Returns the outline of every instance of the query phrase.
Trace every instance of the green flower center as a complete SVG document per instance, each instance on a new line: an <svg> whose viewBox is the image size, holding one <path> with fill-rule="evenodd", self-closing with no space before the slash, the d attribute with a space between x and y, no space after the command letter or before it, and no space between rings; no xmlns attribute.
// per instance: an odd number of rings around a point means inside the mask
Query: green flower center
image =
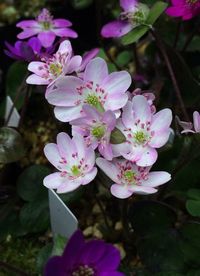
<svg viewBox="0 0 200 276"><path fill-rule="evenodd" d="M97 109L99 112L104 112L104 109L97 96L93 94L89 94L86 99L86 102Z"/></svg>
<svg viewBox="0 0 200 276"><path fill-rule="evenodd" d="M148 137L146 133L145 135L145 133L141 131L137 131L134 135L134 138L138 144L143 144L147 141Z"/></svg>
<svg viewBox="0 0 200 276"><path fill-rule="evenodd" d="M79 176L80 174L80 169L77 167L79 166L73 165L71 169L72 174L75 176Z"/></svg>
<svg viewBox="0 0 200 276"><path fill-rule="evenodd" d="M127 182L132 183L130 182L135 182L136 179L135 178L136 175L135 172L134 172L131 170L126 170L123 175L124 178Z"/></svg>
<svg viewBox="0 0 200 276"><path fill-rule="evenodd" d="M92 130L92 135L98 139L100 139L104 136L105 132L105 127L103 126L97 126L99 127L94 127Z"/></svg>
<svg viewBox="0 0 200 276"><path fill-rule="evenodd" d="M51 22L45 21L44 21L40 23L42 26L43 30L47 30L51 29Z"/></svg>
<svg viewBox="0 0 200 276"><path fill-rule="evenodd" d="M60 64L56 63L51 63L49 67L49 69L50 73L56 77L58 77L62 72L62 66Z"/></svg>

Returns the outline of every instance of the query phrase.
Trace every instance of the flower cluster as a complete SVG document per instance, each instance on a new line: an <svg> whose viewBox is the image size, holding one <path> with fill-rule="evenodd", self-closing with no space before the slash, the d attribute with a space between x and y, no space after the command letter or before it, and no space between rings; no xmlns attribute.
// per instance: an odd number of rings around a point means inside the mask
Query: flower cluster
<svg viewBox="0 0 200 276"><path fill-rule="evenodd" d="M170 133L170 126L172 119L171 109L163 109L157 113L154 103L155 95L148 92L144 93L139 89L135 89L132 94L128 90L132 83L132 79L128 71L109 72L106 60L96 56L99 49L94 49L82 56L73 54L73 50L69 39L64 39L60 44L57 52L40 56L39 60L30 62L27 69L32 73L26 80L27 84L46 85L45 97L49 104L53 105L55 117L60 121L71 125L72 133L72 139L65 133L58 133L56 143L47 144L44 149L47 158L58 171L44 178L44 185L49 188L56 189L58 193L63 193L73 191L81 185L85 185L93 181L97 173L96 163L98 167L114 181L110 189L112 194L119 198L126 198L135 193L151 194L156 192L156 187L170 180L170 175L166 172L150 172L151 167L156 161L158 157L157 149L162 147L167 143ZM72 24L64 19L54 19L45 8L36 20L21 21L17 26L23 28L23 32L17 36L21 39L37 35L37 40L40 44L39 52L42 47L48 47L52 45L56 35L61 36L75 37L74 32L68 28ZM142 4L135 1L121 0L121 7L125 10L121 14L118 23L109 23L114 32L119 24L125 24L128 31L146 18L148 11ZM104 26L104 35L110 27Z"/></svg>
<svg viewBox="0 0 200 276"><path fill-rule="evenodd" d="M172 119L171 109L163 109L157 113L153 102L155 97L152 93L141 94L140 89L136 90L131 94L128 90L131 84L131 77L128 72L124 71L109 73L106 62L101 58L88 58L84 65L85 69L79 74L83 59L79 56L71 56L71 43L67 40L61 43L59 50L54 56L55 60L51 63L33 62L27 67L35 73L28 78L26 82L47 85L46 98L48 102L54 106L55 117L62 122L68 122L72 128L72 141L66 133L59 133L57 137L57 144L47 144L44 150L47 158L55 167L58 171L44 178L44 185L49 188L57 189L58 193L68 192L89 183L95 178L97 171L95 164L95 149L102 156L96 159L97 166L102 170L115 182L111 187L111 193L118 198L126 198L135 193L149 194L158 191L154 188L170 180L170 175L166 172L149 172L151 167L156 162L158 155L156 150L167 143L170 133L170 126ZM62 55L64 62L55 63L54 70L60 68L58 74L53 75L50 70L58 56L57 62ZM77 61L73 63L73 59Z"/></svg>

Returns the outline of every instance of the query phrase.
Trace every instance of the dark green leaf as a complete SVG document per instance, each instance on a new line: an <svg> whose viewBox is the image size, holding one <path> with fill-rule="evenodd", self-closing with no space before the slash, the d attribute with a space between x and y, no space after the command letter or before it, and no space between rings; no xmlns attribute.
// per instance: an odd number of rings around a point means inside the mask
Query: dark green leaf
<svg viewBox="0 0 200 276"><path fill-rule="evenodd" d="M2 127L0 130L0 163L4 163L4 164L18 161L20 159L24 156L25 152L23 141L21 135L15 130L11 128L7 127Z"/></svg>
<svg viewBox="0 0 200 276"><path fill-rule="evenodd" d="M199 201L195 200L187 200L186 204L186 208L189 213L193 216L200 216L200 199Z"/></svg>
<svg viewBox="0 0 200 276"><path fill-rule="evenodd" d="M153 25L155 22L164 11L168 5L168 4L163 2L157 1L159 2L156 2L150 10L148 17L146 21L146 24L151 25Z"/></svg>
<svg viewBox="0 0 200 276"><path fill-rule="evenodd" d="M33 233L45 231L49 226L49 211L48 200L45 200L41 201L40 199L33 202L26 203L22 208L20 214L20 221L22 225L28 232Z"/></svg>
<svg viewBox="0 0 200 276"><path fill-rule="evenodd" d="M119 129L115 128L111 133L110 142L113 144L118 144L122 143L126 141L126 139L124 135Z"/></svg>
<svg viewBox="0 0 200 276"><path fill-rule="evenodd" d="M69 204L75 201L81 200L80 199L83 195L84 189L85 188L81 187L80 188L74 191L64 194L59 194L59 196L65 204Z"/></svg>
<svg viewBox="0 0 200 276"><path fill-rule="evenodd" d="M23 200L28 201L33 201L39 199L46 198L47 200L48 195L47 188L43 186L43 181L44 177L50 174L50 169L42 165L32 165L23 171L21 175L19 177L17 183L17 190L19 195Z"/></svg>
<svg viewBox="0 0 200 276"><path fill-rule="evenodd" d="M118 66L122 67L126 65L131 61L132 55L130 51L122 51L124 52L120 52L117 57L116 60L116 64L117 62Z"/></svg>
<svg viewBox="0 0 200 276"><path fill-rule="evenodd" d="M19 109L22 107L24 101L25 95L24 86L26 85L25 81L27 74L27 64L22 62L16 62L11 65L7 74L6 83L6 94L10 96L13 101L15 100L15 97L19 89L20 90L21 90L20 95L15 105L16 108Z"/></svg>
<svg viewBox="0 0 200 276"><path fill-rule="evenodd" d="M147 26L141 25L137 27L136 27L131 31L127 34L122 37L122 42L125 46L126 45L137 42L149 29L149 27Z"/></svg>

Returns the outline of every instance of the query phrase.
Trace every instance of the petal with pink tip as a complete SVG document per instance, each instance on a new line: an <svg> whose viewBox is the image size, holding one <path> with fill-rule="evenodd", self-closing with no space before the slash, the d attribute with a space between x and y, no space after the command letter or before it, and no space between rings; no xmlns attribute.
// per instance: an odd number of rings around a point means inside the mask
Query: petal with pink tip
<svg viewBox="0 0 200 276"><path fill-rule="evenodd" d="M103 26L103 28L101 30L101 35L106 38L119 37L120 37L126 34L131 31L133 27L131 23L126 22L119 20L115 20L117 21L113 21Z"/></svg>
<svg viewBox="0 0 200 276"><path fill-rule="evenodd" d="M64 70L63 70L65 74L70 74L75 71L80 67L82 61L82 57L77 55L75 56L73 56L69 62L64 68Z"/></svg>
<svg viewBox="0 0 200 276"><path fill-rule="evenodd" d="M57 52L61 53L62 54L67 53L71 56L73 50L72 49L71 42L69 40L65 40L62 42L61 43Z"/></svg>
<svg viewBox="0 0 200 276"><path fill-rule="evenodd" d="M28 69L28 70L42 77L43 74L46 74L47 71L44 69L45 63L43 62L38 61L34 61L30 63L29 62Z"/></svg>
<svg viewBox="0 0 200 276"><path fill-rule="evenodd" d="M57 172L53 173L45 177L43 181L44 186L50 189L56 189L61 185L64 183L62 182L66 180L65 179L64 177L61 177L61 173L60 172Z"/></svg>
<svg viewBox="0 0 200 276"><path fill-rule="evenodd" d="M41 30L38 28L29 28L31 29L26 29L17 35L17 38L21 39L25 39L35 35L38 34Z"/></svg>
<svg viewBox="0 0 200 276"><path fill-rule="evenodd" d="M114 94L114 93L110 95L108 94L106 101L104 105L104 106L106 110L110 110L114 111L124 107L126 104L128 100L128 96L127 93L118 93Z"/></svg>
<svg viewBox="0 0 200 276"><path fill-rule="evenodd" d="M28 28L39 27L40 26L36 20L24 20L16 24L16 28L17 27L25 29L23 28Z"/></svg>
<svg viewBox="0 0 200 276"><path fill-rule="evenodd" d="M51 44L53 44L56 37L57 36L53 33L55 32L49 31L44 31L38 34L38 38L40 41L43 47L47 48L51 46L53 45Z"/></svg>
<svg viewBox="0 0 200 276"><path fill-rule="evenodd" d="M133 12L135 10L138 3L138 1L136 0L120 0L120 6L125 10L123 11Z"/></svg>
<svg viewBox="0 0 200 276"><path fill-rule="evenodd" d="M96 178L97 173L97 169L96 167L94 168L89 172L82 177L82 179L81 184L84 185L89 184L93 179L94 181L95 176Z"/></svg>
<svg viewBox="0 0 200 276"><path fill-rule="evenodd" d="M150 172L148 176L148 179L142 182L142 185L146 187L156 187L160 185L164 184L169 181L170 181L171 177L172 176L168 173L163 171L158 171L154 172Z"/></svg>
<svg viewBox="0 0 200 276"><path fill-rule="evenodd" d="M73 191L78 188L81 184L81 180L80 178L72 180L67 180L67 179L66 177L65 183L64 183L57 188L57 193L64 193Z"/></svg>
<svg viewBox="0 0 200 276"><path fill-rule="evenodd" d="M132 192L125 187L125 186L117 184L113 184L110 189L112 195L113 195L118 198L123 199L127 198L131 196L132 196L133 192Z"/></svg>
<svg viewBox="0 0 200 276"><path fill-rule="evenodd" d="M26 80L27 85L28 84L43 85L48 85L49 83L49 81L35 74L30 75Z"/></svg>
<svg viewBox="0 0 200 276"><path fill-rule="evenodd" d="M133 124L133 110L131 101L128 101L126 105L124 106L122 114L122 121L126 128L132 128Z"/></svg>
<svg viewBox="0 0 200 276"><path fill-rule="evenodd" d="M129 73L125 71L122 71L118 72L114 72L108 75L103 81L101 85L101 86L109 95L114 94L123 93L127 91L131 84L131 77Z"/></svg>
<svg viewBox="0 0 200 276"><path fill-rule="evenodd" d="M62 132L57 135L57 144L59 152L61 157L63 157L68 161L70 162L71 165L71 160L73 161L72 155L77 151L76 147L74 143L70 137L67 133Z"/></svg>
<svg viewBox="0 0 200 276"><path fill-rule="evenodd" d="M108 76L108 70L106 62L105 63L104 59L98 57L94 59L92 59L87 65L84 74L84 80L87 81L92 81L96 84L101 84L104 79Z"/></svg>
<svg viewBox="0 0 200 276"><path fill-rule="evenodd" d="M68 27L72 26L72 24L69 20L63 19L54 19L53 22L54 27L61 28Z"/></svg>
<svg viewBox="0 0 200 276"><path fill-rule="evenodd" d="M172 121L172 113L170 109L167 108L160 111L153 115L152 120L151 127L151 131L159 132L168 128L169 128L170 125Z"/></svg>
<svg viewBox="0 0 200 276"><path fill-rule="evenodd" d="M81 110L82 110L81 106L66 107L60 106L58 106L54 108L54 113L56 118L62 122L70 122L72 120L76 119L80 117L82 117Z"/></svg>
<svg viewBox="0 0 200 276"><path fill-rule="evenodd" d="M162 131L157 131L153 137L151 139L149 143L149 147L150 146L154 148L159 148L165 145L167 142L169 138L171 130L170 129L169 127L168 129L166 129Z"/></svg>
<svg viewBox="0 0 200 276"><path fill-rule="evenodd" d="M119 182L118 176L116 175L118 175L118 171L116 167L113 163L108 161L103 158L100 157L96 159L96 163L99 168L111 179L115 182Z"/></svg>
<svg viewBox="0 0 200 276"><path fill-rule="evenodd" d="M133 110L134 114L135 120L139 120L140 122L145 123L149 121L151 121L151 109L146 98L145 97L141 95L138 95L134 97L133 96L132 105Z"/></svg>
<svg viewBox="0 0 200 276"><path fill-rule="evenodd" d="M134 185L131 189L132 193L141 194L145 195L146 194L152 194L157 192L157 190L152 187L147 187Z"/></svg>
<svg viewBox="0 0 200 276"><path fill-rule="evenodd" d="M200 116L199 112L195 111L193 114L193 122L195 131L198 133L200 132Z"/></svg>
<svg viewBox="0 0 200 276"><path fill-rule="evenodd" d="M114 112L113 112L109 110L107 111L103 114L103 119L102 117L103 123L104 121L109 128L109 130L113 130L115 128L116 124L116 118Z"/></svg>
<svg viewBox="0 0 200 276"><path fill-rule="evenodd" d="M45 145L44 149L44 153L46 157L49 161L52 164L59 170L61 170L63 166L62 165L60 162L61 161L61 157L57 146L55 143L50 143L46 145Z"/></svg>
<svg viewBox="0 0 200 276"><path fill-rule="evenodd" d="M69 28L57 28L59 29L54 29L52 30L56 35L60 37L64 37L77 38L78 36L78 34L76 32Z"/></svg>
<svg viewBox="0 0 200 276"><path fill-rule="evenodd" d="M136 164L139 166L144 167L151 166L156 162L158 155L157 151L153 148L147 147L145 147L143 152L139 160L136 161Z"/></svg>

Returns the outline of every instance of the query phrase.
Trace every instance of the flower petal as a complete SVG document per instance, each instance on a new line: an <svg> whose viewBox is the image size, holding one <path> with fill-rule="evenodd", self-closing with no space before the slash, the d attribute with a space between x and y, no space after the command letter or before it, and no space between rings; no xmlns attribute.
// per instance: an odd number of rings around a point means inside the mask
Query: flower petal
<svg viewBox="0 0 200 276"><path fill-rule="evenodd" d="M73 30L69 28L59 28L57 29L53 29L53 31L56 35L60 37L64 37L77 38L78 36L78 34Z"/></svg>
<svg viewBox="0 0 200 276"><path fill-rule="evenodd" d="M70 121L78 118L82 116L81 111L81 106L68 107L58 106L54 108L54 113L56 118L62 122L70 122Z"/></svg>
<svg viewBox="0 0 200 276"><path fill-rule="evenodd" d="M53 22L54 27L61 28L68 27L72 26L72 24L69 20L63 19L54 19Z"/></svg>
<svg viewBox="0 0 200 276"><path fill-rule="evenodd" d="M132 30L132 24L123 21L117 20L115 21L113 21L103 26L102 30L101 31L101 35L106 38L119 37L120 37L126 34Z"/></svg>
<svg viewBox="0 0 200 276"><path fill-rule="evenodd" d="M61 166L60 162L61 158L57 145L54 143L50 143L46 145L45 145L44 149L44 153L49 162L55 166L53 167L55 167L59 170L61 170Z"/></svg>
<svg viewBox="0 0 200 276"><path fill-rule="evenodd" d="M72 158L72 155L77 151L76 147L74 143L70 137L67 133L62 132L57 135L57 145L59 152L60 156L65 158L66 160L70 162Z"/></svg>
<svg viewBox="0 0 200 276"><path fill-rule="evenodd" d="M120 0L120 6L125 10L123 11L133 12L135 10L138 3L138 1L136 0Z"/></svg>
<svg viewBox="0 0 200 276"><path fill-rule="evenodd" d="M53 45L51 44L53 44L56 37L54 33L55 32L49 31L44 31L38 34L38 38L40 41L43 47L47 48L51 46Z"/></svg>
<svg viewBox="0 0 200 276"><path fill-rule="evenodd" d="M21 21L15 25L17 26L15 27L24 28L22 29L27 28L39 27L39 25L37 21L35 20L22 20L24 21Z"/></svg>
<svg viewBox="0 0 200 276"><path fill-rule="evenodd" d="M80 67L82 61L82 57L77 55L75 56L73 56L67 65L67 66L64 67L64 70L63 70L65 74L70 74L75 71Z"/></svg>
<svg viewBox="0 0 200 276"><path fill-rule="evenodd" d="M104 79L102 84L101 85L109 94L113 94L122 93L127 91L131 84L131 77L129 73L125 71L122 71L118 72L114 72L110 74Z"/></svg>
<svg viewBox="0 0 200 276"><path fill-rule="evenodd" d="M199 112L195 111L193 114L193 122L195 131L198 133L200 132L200 116Z"/></svg>
<svg viewBox="0 0 200 276"><path fill-rule="evenodd" d="M56 192L59 193L65 193L73 191L78 188L81 184L81 179L79 176L79 178L72 180L66 179L64 183L58 187Z"/></svg>
<svg viewBox="0 0 200 276"><path fill-rule="evenodd" d="M42 77L43 74L47 72L46 71L44 68L45 64L44 62L36 61L31 61L33 62L29 63L28 68L28 70L36 74L37 74L37 75Z"/></svg>
<svg viewBox="0 0 200 276"><path fill-rule="evenodd" d="M113 195L118 198L123 199L127 198L131 196L132 196L132 192L125 187L124 185L114 184L113 184L110 189L112 195Z"/></svg>
<svg viewBox="0 0 200 276"><path fill-rule="evenodd" d="M44 276L56 276L54 275L61 276L66 276L65 265L61 256L53 256L55 257L51 257L48 261L46 265L45 264Z"/></svg>
<svg viewBox="0 0 200 276"><path fill-rule="evenodd" d="M92 59L87 65L84 74L84 80L87 81L92 81L96 84L101 84L102 81L106 78L108 74L108 70L106 62L105 63L104 59L98 57L94 59Z"/></svg>
<svg viewBox="0 0 200 276"><path fill-rule="evenodd" d="M43 181L44 186L51 189L56 189L61 185L63 184L63 181L65 181L65 178L61 177L61 173L60 172L56 172L54 173L53 173L45 177Z"/></svg>
<svg viewBox="0 0 200 276"><path fill-rule="evenodd" d="M136 164L139 166L144 167L151 166L156 162L158 155L157 151L153 148L147 147L145 147L143 152L139 160L136 161Z"/></svg>
<svg viewBox="0 0 200 276"><path fill-rule="evenodd" d="M161 131L157 131L153 137L152 136L150 143L149 141L149 146L153 147L154 148L159 148L165 145L167 142L169 138L170 133L171 131L169 127L168 129Z"/></svg>
<svg viewBox="0 0 200 276"><path fill-rule="evenodd" d="M160 111L153 115L152 120L151 127L151 131L155 131L155 132L167 129L170 125L172 121L172 114L171 110L166 108Z"/></svg>
<svg viewBox="0 0 200 276"><path fill-rule="evenodd" d="M113 163L108 161L103 158L100 157L96 159L96 163L99 168L111 179L115 182L118 182L119 180L117 174L118 176L118 171L116 167Z"/></svg>
<svg viewBox="0 0 200 276"><path fill-rule="evenodd" d="M105 253L102 257L97 263L95 266L99 272L99 275L101 275L101 271L105 271L105 267L107 271L113 271L117 270L118 267L120 263L120 255L119 250L114 247L113 245L109 244L105 244L106 248L105 249Z"/></svg>
<svg viewBox="0 0 200 276"><path fill-rule="evenodd" d="M134 113L135 120L138 121L138 120L143 123L145 123L149 121L151 121L151 110L147 100L144 96L140 95L136 95L134 98L133 96L132 105Z"/></svg>
<svg viewBox="0 0 200 276"><path fill-rule="evenodd" d="M20 39L25 39L35 35L39 33L40 31L40 29L38 28L29 28L31 29L26 29L17 35L17 38Z"/></svg>
<svg viewBox="0 0 200 276"><path fill-rule="evenodd" d="M97 173L97 169L95 166L93 169L82 177L81 176L82 180L81 183L83 185L89 184L93 179L94 181L95 176L96 178Z"/></svg>
<svg viewBox="0 0 200 276"><path fill-rule="evenodd" d="M141 194L143 195L148 194L152 194L157 192L157 190L152 187L140 186L135 185L135 187L134 185L131 189L132 193Z"/></svg>
<svg viewBox="0 0 200 276"><path fill-rule="evenodd" d="M80 72L84 70L86 66L89 62L90 60L96 57L99 51L99 48L95 48L85 53L82 58L82 62L81 65L78 70Z"/></svg>
<svg viewBox="0 0 200 276"><path fill-rule="evenodd" d="M150 172L148 176L148 179L144 181L143 181L142 185L146 187L156 187L160 185L164 184L169 181L170 181L171 177L172 176L168 173L163 171L157 171L155 172Z"/></svg>
<svg viewBox="0 0 200 276"><path fill-rule="evenodd" d="M35 74L30 75L26 80L27 85L28 84L43 85L48 85L49 83L49 81Z"/></svg>

